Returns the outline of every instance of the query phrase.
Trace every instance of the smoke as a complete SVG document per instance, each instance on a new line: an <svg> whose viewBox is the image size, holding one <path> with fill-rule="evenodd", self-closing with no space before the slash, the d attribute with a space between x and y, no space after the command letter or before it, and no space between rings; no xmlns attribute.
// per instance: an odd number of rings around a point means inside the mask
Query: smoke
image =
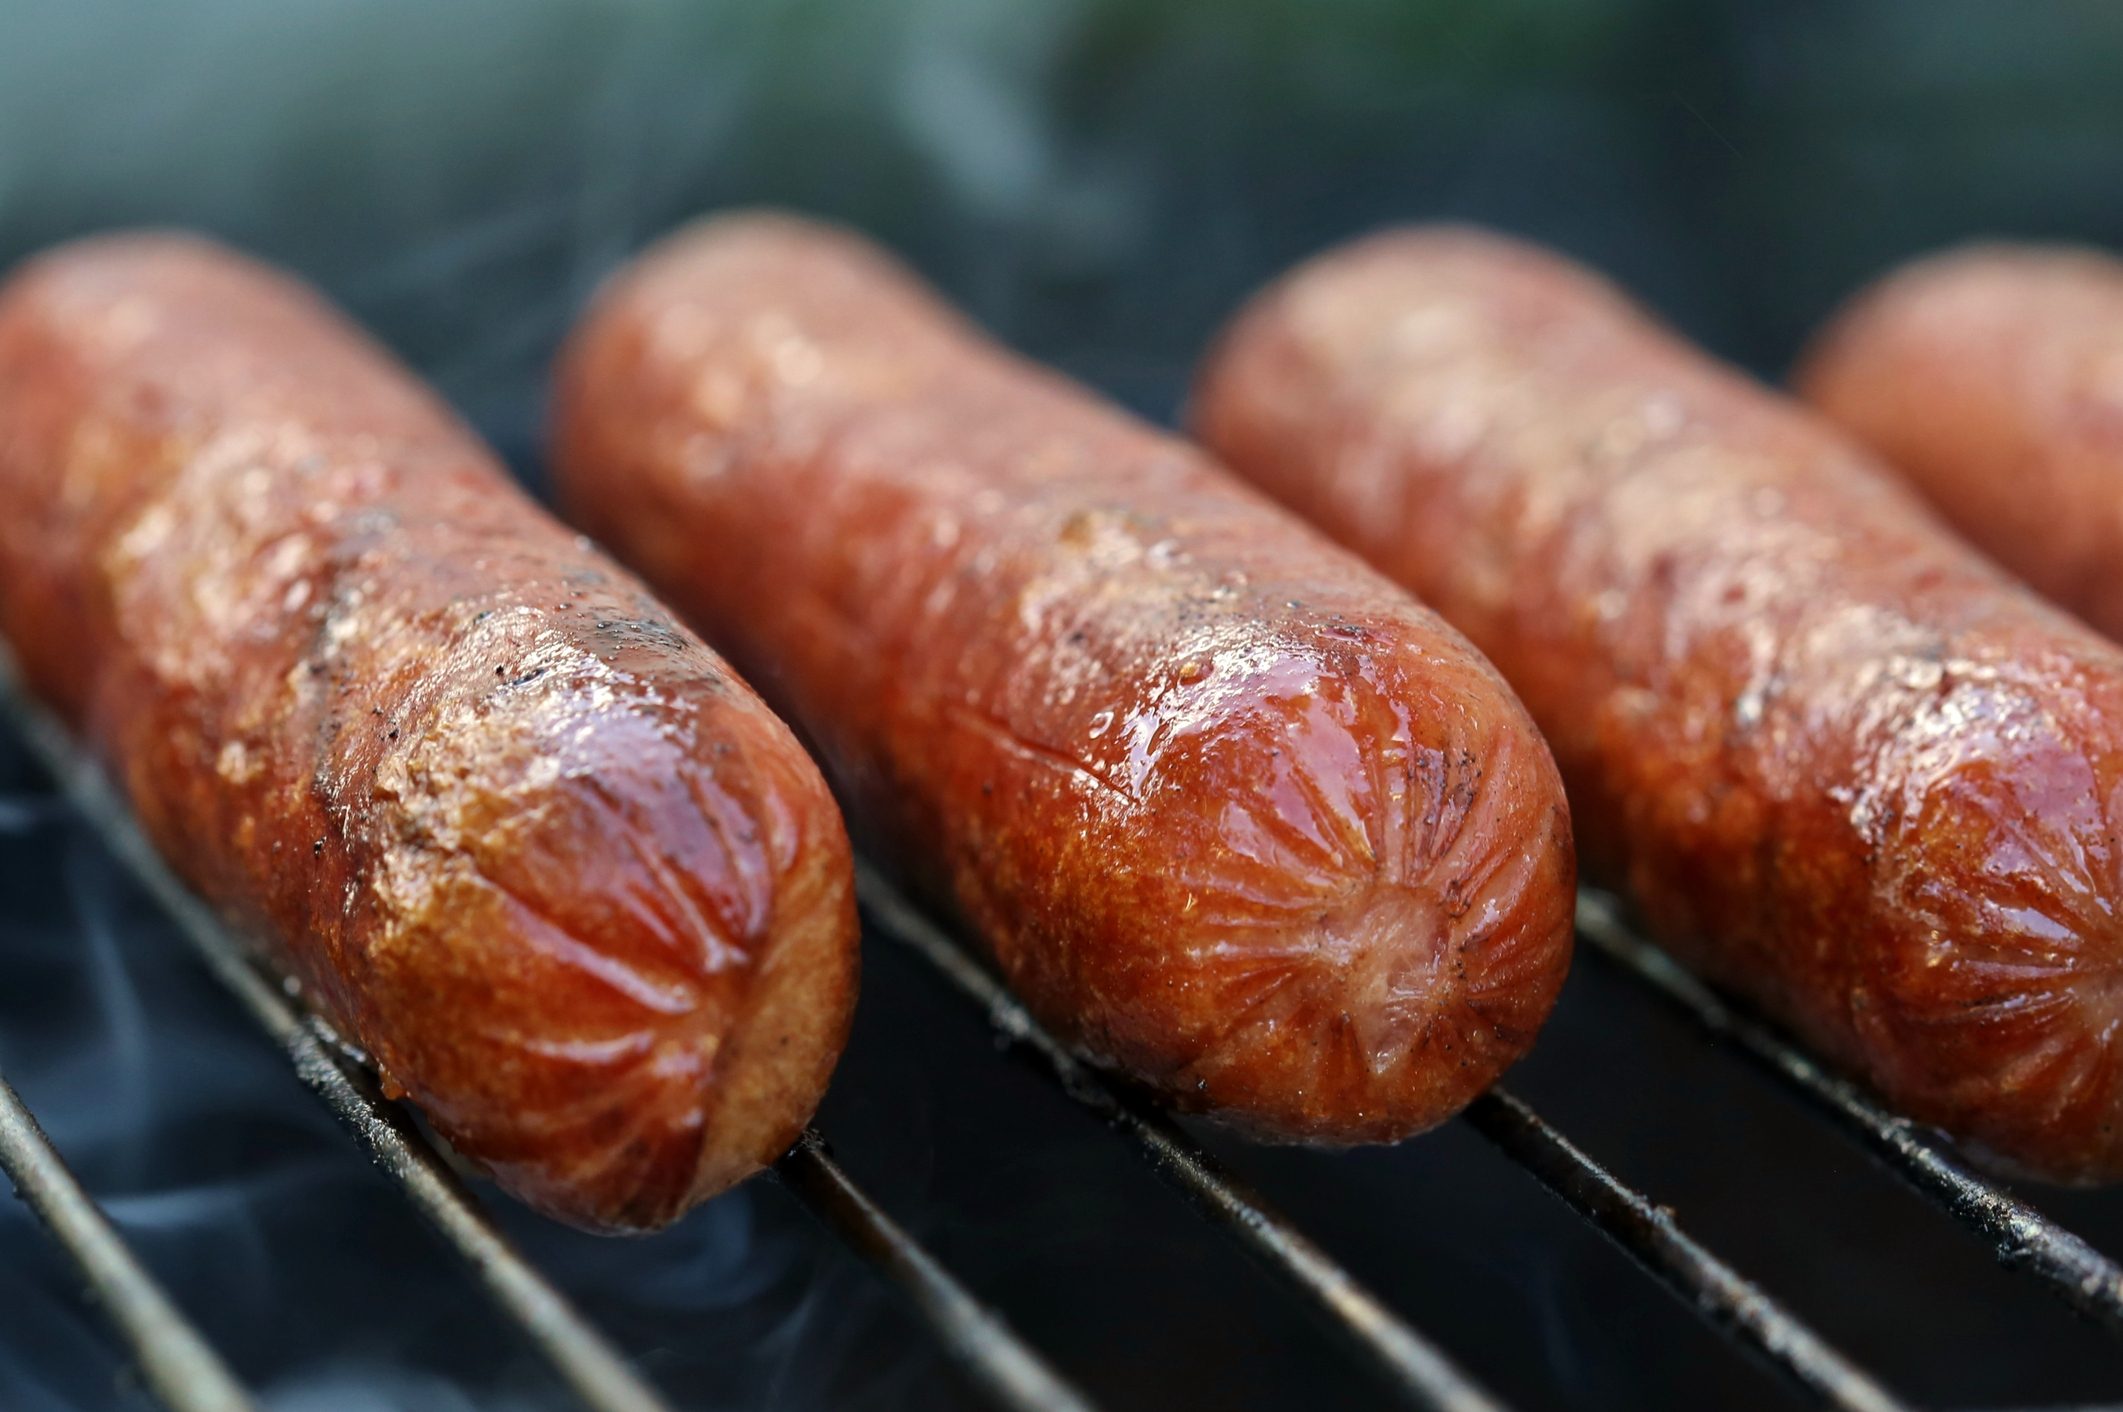
<svg viewBox="0 0 2123 1412"><path fill-rule="evenodd" d="M123 1235L271 1409L549 1408L569 1405L550 1374L505 1326L388 1183L295 1079L279 1052L213 988L180 939L93 838L34 787L0 795L0 1064ZM770 1389L778 1406L823 1406L842 1331L810 1316L819 1298L859 1313L874 1296L819 1268L822 1248L801 1214L773 1193L752 1187L722 1199L660 1238L613 1242L562 1230L494 1199L505 1225L536 1262L622 1340L659 1382L705 1406L749 1405ZM21 1206L0 1207L0 1306L9 1312L0 1347L0 1406L81 1408L131 1400L95 1313L80 1298L75 1278ZM10 754L0 776L23 772Z"/></svg>

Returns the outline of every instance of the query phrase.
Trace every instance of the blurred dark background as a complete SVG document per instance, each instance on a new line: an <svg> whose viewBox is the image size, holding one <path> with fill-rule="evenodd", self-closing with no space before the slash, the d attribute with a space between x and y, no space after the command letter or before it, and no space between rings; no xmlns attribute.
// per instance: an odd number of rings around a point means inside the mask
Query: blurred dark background
<svg viewBox="0 0 2123 1412"><path fill-rule="evenodd" d="M902 251L1003 338L1168 421L1202 342L1250 288L1319 246L1392 220L1481 220L1553 243L1612 272L1718 352L1773 376L1839 295L1904 255L1982 233L2123 242L2123 8L2096 0L1723 3L1357 0L797 0L780 4L581 0L194 0L184 5L0 0L0 266L65 237L120 224L207 229L314 279L443 389L536 485L541 377L571 313L615 262L678 220L721 204L773 202L851 222ZM12 749L0 746L0 1066L184 1304L279 1411L563 1407L536 1363ZM873 944L859 1032L823 1116L849 1166L1092 1393L1116 1409L1371 1406L1379 1390L1110 1136L992 1042L983 1023L909 960ZM1626 982L1586 957L1518 1090L1909 1397L1945 1408L2123 1400L2123 1355ZM1330 1248L1499 1391L1529 1407L1783 1408L1787 1395L1459 1126L1395 1149L1337 1156L1218 1145ZM653 1241L594 1242L509 1211L509 1227L676 1397L698 1407L938 1408L972 1404L927 1337L773 1185L758 1182ZM97 1320L23 1211L0 1208L0 1409L134 1407ZM2044 1205L2111 1250L2123 1248L2123 1195L2037 1193Z"/></svg>

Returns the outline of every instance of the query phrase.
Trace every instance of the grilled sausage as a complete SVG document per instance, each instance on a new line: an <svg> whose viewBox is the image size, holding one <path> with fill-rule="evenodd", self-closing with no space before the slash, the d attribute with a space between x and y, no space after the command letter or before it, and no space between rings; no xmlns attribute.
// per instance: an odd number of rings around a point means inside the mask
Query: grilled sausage
<svg viewBox="0 0 2123 1412"><path fill-rule="evenodd" d="M2123 1013L2123 653L2013 584L1943 527L1884 470L1822 422L1682 343L1602 280L1554 256L1484 233L1444 229L1389 233L1317 259L1257 298L1226 334L1198 381L1195 426L1229 464L1422 593L1495 660L1547 732L1570 789L1588 874L1625 888L1656 935L1707 974L1752 997L1913 1115L1956 1132L2005 1165L2072 1181L2123 1175L2118 1019Z"/></svg>
<svg viewBox="0 0 2123 1412"><path fill-rule="evenodd" d="M357 331L294 282L194 238L135 234L70 245L28 264L0 292L0 622L26 684L95 746L173 869L265 948L461 1152L535 1207L588 1228L659 1226L778 1155L814 1108L846 1036L857 969L849 847L825 784L786 727L633 579L532 505L468 431Z"/></svg>
<svg viewBox="0 0 2123 1412"><path fill-rule="evenodd" d="M1959 530L2025 580L2109 636L2123 639L2123 262L2094 251L1993 246L1967 249L1917 262L1858 297L1817 342L1798 375L1800 393L1903 473Z"/></svg>
<svg viewBox="0 0 2123 1412"><path fill-rule="evenodd" d="M1265 1138L1340 1143L1397 1139L1453 1114L1527 1048L1567 968L1573 865L1559 784L1541 739L1496 674L1434 615L1185 447L987 343L886 258L853 237L787 218L739 215L696 226L644 257L604 292L565 351L556 391L556 477L568 511L668 593L816 742L861 838L987 942L1006 976L1047 1024L1172 1100Z"/></svg>

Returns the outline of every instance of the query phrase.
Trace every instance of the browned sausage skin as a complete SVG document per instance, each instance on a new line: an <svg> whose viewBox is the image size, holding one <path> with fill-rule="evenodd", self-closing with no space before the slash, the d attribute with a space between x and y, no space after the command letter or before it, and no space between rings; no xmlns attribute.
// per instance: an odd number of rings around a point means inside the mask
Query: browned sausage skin
<svg viewBox="0 0 2123 1412"><path fill-rule="evenodd" d="M1320 257L1259 296L1227 333L1198 383L1196 427L1231 465L1414 587L1491 654L1547 732L1570 788L1590 872L1629 891L1660 938L1863 1073L1903 1110L1961 1133L2013 1166L2067 1180L2123 1175L2117 1019L2122 1016L2123 654L2010 583L1825 424L1682 344L1601 279L1531 247L1473 231L1393 232Z"/></svg>
<svg viewBox="0 0 2123 1412"><path fill-rule="evenodd" d="M778 1155L813 1110L844 1041L857 977L850 858L832 799L786 726L630 577L537 509L469 433L379 350L301 286L203 241L138 234L73 244L26 265L0 290L0 618L26 682L99 750L173 868L271 951L459 1149L532 1205L582 1226L628 1230L660 1225Z"/></svg>
<svg viewBox="0 0 2123 1412"><path fill-rule="evenodd" d="M988 344L889 260L853 237L790 219L759 215L716 219L671 238L608 286L563 355L556 394L556 476L569 511L669 594L812 736L842 788L854 827L989 943L1004 972L1046 1023L1180 1103L1269 1138L1345 1142L1397 1139L1452 1114L1526 1049L1567 967L1573 868L1559 784L1540 738L1494 672L1436 617L1189 449Z"/></svg>
<svg viewBox="0 0 2123 1412"><path fill-rule="evenodd" d="M1802 395L1895 467L1965 535L2044 593L2113 638L2123 638L2123 261L2092 250L1980 245L1918 261L1860 294L1820 337L1796 378Z"/></svg>

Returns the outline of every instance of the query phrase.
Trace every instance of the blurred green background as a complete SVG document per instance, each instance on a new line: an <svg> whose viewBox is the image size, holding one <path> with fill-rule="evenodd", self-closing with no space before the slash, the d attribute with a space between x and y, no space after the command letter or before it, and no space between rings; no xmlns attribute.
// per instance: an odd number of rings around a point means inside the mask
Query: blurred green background
<svg viewBox="0 0 2123 1412"><path fill-rule="evenodd" d="M1984 231L2123 241L2123 10L2100 0L2000 4L1993 0L1499 0L1476 6L1385 0L805 0L674 4L671 0L199 0L173 5L14 2L0 21L0 261L102 225L156 222L202 226L297 267L349 303L521 454L523 396L568 312L614 261L678 219L721 203L774 201L849 220L905 251L1006 336L1164 412L1173 369L1250 286L1308 250L1383 221L1471 217L1553 241L1613 271L1726 354L1774 366L1836 295L1907 252Z"/></svg>

